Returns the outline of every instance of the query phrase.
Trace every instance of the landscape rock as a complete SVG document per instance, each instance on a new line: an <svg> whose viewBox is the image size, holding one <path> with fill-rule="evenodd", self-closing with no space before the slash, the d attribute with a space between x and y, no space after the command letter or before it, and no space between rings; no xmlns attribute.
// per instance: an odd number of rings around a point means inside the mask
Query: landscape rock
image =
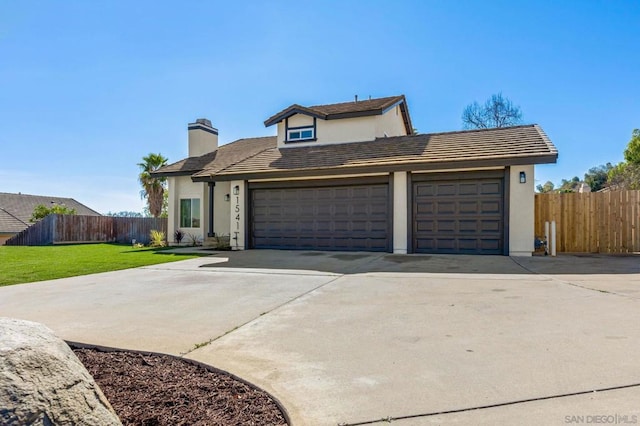
<svg viewBox="0 0 640 426"><path fill-rule="evenodd" d="M65 342L59 338L46 326L34 322L0 317L0 425L121 425L120 421L95 381Z"/></svg>

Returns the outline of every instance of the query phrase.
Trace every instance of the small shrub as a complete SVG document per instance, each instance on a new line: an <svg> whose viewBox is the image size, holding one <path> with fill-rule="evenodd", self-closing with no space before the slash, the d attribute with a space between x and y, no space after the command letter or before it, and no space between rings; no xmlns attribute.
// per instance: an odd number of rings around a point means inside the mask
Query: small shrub
<svg viewBox="0 0 640 426"><path fill-rule="evenodd" d="M231 250L230 239L230 235L226 235L222 234L224 235L216 235L214 238L217 250L225 251L227 250Z"/></svg>
<svg viewBox="0 0 640 426"><path fill-rule="evenodd" d="M186 235L186 236L190 245L196 247L194 246L198 246L202 244L201 238L194 234L190 233Z"/></svg>
<svg viewBox="0 0 640 426"><path fill-rule="evenodd" d="M174 238L176 243L180 244L182 241L185 235L185 234L182 230L178 229L176 229L174 233Z"/></svg>
<svg viewBox="0 0 640 426"><path fill-rule="evenodd" d="M155 230L151 230L150 235L150 244L149 242L150 247L163 247L167 244L166 243L165 233L161 231Z"/></svg>

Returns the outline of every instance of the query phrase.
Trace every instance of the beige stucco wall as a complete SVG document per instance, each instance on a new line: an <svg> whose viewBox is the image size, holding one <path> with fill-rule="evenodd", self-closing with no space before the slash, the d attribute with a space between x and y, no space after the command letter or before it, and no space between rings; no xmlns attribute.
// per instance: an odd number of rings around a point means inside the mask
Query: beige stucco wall
<svg viewBox="0 0 640 426"><path fill-rule="evenodd" d="M526 165L524 166L512 166L509 173L510 179L509 185L510 189L509 200L509 256L531 256L534 249L534 217L535 213L534 170L534 165ZM526 176L526 183L523 184L519 182L519 178L520 172L525 172Z"/></svg>
<svg viewBox="0 0 640 426"><path fill-rule="evenodd" d="M168 210L169 215L168 228L168 241L173 242L175 230L179 228L186 234L193 234L203 240L206 236L207 217L206 213L208 210L208 188L206 183L198 182L193 182L189 176L180 176L178 177L172 177L168 178L169 189ZM195 198L200 199L200 227L180 227L180 199Z"/></svg>
<svg viewBox="0 0 640 426"><path fill-rule="evenodd" d="M406 133L399 108L394 107L382 115L362 117L328 120L316 119L316 141L305 142L284 143L286 132L284 120L277 124L278 138L278 147L294 147L352 142L370 141L378 137L384 137L385 133L388 137L402 135ZM289 127L313 125L313 118L302 114L297 114L289 117Z"/></svg>
<svg viewBox="0 0 640 426"><path fill-rule="evenodd" d="M385 133L387 137L407 135L407 133L399 106L395 106L384 114L376 117L376 124L375 137L385 137Z"/></svg>
<svg viewBox="0 0 640 426"><path fill-rule="evenodd" d="M393 175L393 253L400 254L406 254L408 247L408 210L407 187L407 172L395 172Z"/></svg>
<svg viewBox="0 0 640 426"><path fill-rule="evenodd" d="M288 121L289 127L295 127L308 126L313 125L313 117L307 115L301 114L296 114L290 117L289 117ZM284 120L282 123L284 124Z"/></svg>
<svg viewBox="0 0 640 426"><path fill-rule="evenodd" d="M196 235L203 240L207 237L208 233L209 213L209 191L207 183L197 182L192 182L189 176L168 177L169 192L168 207L169 220L168 223L168 238L169 242L174 242L174 232L178 228L187 233ZM230 193L230 182L217 182L214 188L214 232L218 235L228 236L230 233L230 228L229 201L225 201L225 195ZM196 228L184 228L180 227L180 199L187 198L200 198L200 227Z"/></svg>
<svg viewBox="0 0 640 426"><path fill-rule="evenodd" d="M219 236L230 236L230 201L225 201L225 195L230 193L230 182L216 182L214 189L214 232ZM208 216L208 204L205 208L206 213Z"/></svg>
<svg viewBox="0 0 640 426"><path fill-rule="evenodd" d="M199 129L193 129L188 131L188 151L189 157L200 156L209 152L216 150L218 146L218 135Z"/></svg>

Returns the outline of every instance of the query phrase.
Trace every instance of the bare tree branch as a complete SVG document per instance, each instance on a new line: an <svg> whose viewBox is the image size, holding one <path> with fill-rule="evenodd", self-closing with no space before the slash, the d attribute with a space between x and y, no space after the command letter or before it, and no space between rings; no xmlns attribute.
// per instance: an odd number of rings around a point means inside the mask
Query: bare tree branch
<svg viewBox="0 0 640 426"><path fill-rule="evenodd" d="M481 107L476 101L464 108L462 116L463 129L497 128L517 125L522 122L522 114L520 108L516 106L507 98L503 97L502 92L491 96Z"/></svg>

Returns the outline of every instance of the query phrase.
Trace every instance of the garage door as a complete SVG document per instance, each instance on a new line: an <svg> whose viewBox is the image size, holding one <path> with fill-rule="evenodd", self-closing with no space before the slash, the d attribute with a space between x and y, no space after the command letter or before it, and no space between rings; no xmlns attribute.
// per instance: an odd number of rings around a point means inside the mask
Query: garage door
<svg viewBox="0 0 640 426"><path fill-rule="evenodd" d="M466 174L463 178L455 178L443 180L433 180L413 183L413 250L417 253L487 254L503 254L504 248L504 186L502 177L494 177L488 178L481 175Z"/></svg>
<svg viewBox="0 0 640 426"><path fill-rule="evenodd" d="M377 184L312 187L250 189L250 229L251 247L258 248L305 249L359 251L388 251L390 246L390 226L389 183Z"/></svg>

